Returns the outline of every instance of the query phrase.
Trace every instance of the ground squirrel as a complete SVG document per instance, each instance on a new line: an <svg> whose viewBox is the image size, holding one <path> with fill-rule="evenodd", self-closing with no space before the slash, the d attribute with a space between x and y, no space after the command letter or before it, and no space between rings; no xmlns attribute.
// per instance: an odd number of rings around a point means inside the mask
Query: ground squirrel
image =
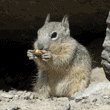
<svg viewBox="0 0 110 110"><path fill-rule="evenodd" d="M84 88L87 87L90 81L91 67L91 59L89 54L86 48L75 40L75 39L70 36L70 32L69 25L68 17L66 14L61 22L51 22L49 21L50 17L50 15L48 14L43 27L38 30L38 38L35 42L34 45L34 50L38 49L39 50L43 50L42 53L43 54L39 57L36 56L33 52L33 50L28 50L27 53L27 57L28 55L29 59L34 60L37 65L38 69L38 78L36 81L36 83L33 89L34 90L37 97L44 97L46 98L51 96L62 97L62 96L71 97L73 96L75 92L79 91Z"/></svg>

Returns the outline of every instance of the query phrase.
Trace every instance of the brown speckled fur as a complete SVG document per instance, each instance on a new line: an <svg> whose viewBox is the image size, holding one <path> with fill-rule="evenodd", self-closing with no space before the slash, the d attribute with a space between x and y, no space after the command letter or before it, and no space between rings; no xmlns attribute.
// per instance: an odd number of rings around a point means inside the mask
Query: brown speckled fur
<svg viewBox="0 0 110 110"><path fill-rule="evenodd" d="M38 44L39 42L41 47L41 44L43 48L47 47L47 51L50 51L51 53L51 58L47 61L43 61L42 58L39 58L33 59L38 66L38 71L39 69L38 75L38 79L33 89L36 94L36 96L41 97L59 96L64 96L71 97L75 94L74 93L88 86L90 80L91 68L91 59L89 54L85 47L79 43L74 39L70 36L69 26L68 21L66 15L63 19L61 23L59 22L49 22L49 15L48 15L44 25L38 32L38 40L35 41L34 45L34 49L40 49L38 48ZM56 32L57 32L59 38L54 41L51 40L51 33L55 31ZM66 31L65 29L66 27Z"/></svg>

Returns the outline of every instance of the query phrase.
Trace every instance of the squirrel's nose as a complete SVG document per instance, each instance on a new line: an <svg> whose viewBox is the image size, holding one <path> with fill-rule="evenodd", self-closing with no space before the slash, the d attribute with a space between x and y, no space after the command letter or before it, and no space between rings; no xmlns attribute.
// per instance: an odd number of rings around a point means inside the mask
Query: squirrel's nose
<svg viewBox="0 0 110 110"><path fill-rule="evenodd" d="M39 50L43 50L44 47L43 44L39 43L37 45Z"/></svg>

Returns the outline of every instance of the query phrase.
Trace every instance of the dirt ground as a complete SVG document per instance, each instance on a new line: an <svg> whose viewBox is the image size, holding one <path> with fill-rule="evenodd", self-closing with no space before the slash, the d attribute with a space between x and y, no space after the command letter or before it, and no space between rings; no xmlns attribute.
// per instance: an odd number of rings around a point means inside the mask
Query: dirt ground
<svg viewBox="0 0 110 110"><path fill-rule="evenodd" d="M1 90L0 91L0 110L110 110L110 92L109 94L110 88L107 88L101 93L96 94L91 97L87 98L77 102L74 101L76 100L70 100L66 97L57 98L57 97L50 98L46 99L34 99L31 94L32 92L23 91L11 90L9 92L5 92ZM91 85L92 83L109 82L106 78L104 73L103 68L98 68L98 67L92 70L91 79Z"/></svg>

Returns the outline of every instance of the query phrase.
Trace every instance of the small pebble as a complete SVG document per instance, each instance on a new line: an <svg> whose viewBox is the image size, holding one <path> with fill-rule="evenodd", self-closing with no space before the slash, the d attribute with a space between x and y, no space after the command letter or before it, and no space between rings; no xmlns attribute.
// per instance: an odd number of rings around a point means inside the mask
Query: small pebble
<svg viewBox="0 0 110 110"><path fill-rule="evenodd" d="M94 105L98 106L100 104L97 103Z"/></svg>
<svg viewBox="0 0 110 110"><path fill-rule="evenodd" d="M90 103L90 105L94 105L94 103Z"/></svg>
<svg viewBox="0 0 110 110"><path fill-rule="evenodd" d="M50 97L51 102L52 100L57 101L57 98L55 97Z"/></svg>
<svg viewBox="0 0 110 110"><path fill-rule="evenodd" d="M1 97L12 99L13 97L14 96L7 93L3 93L2 92Z"/></svg>
<svg viewBox="0 0 110 110"><path fill-rule="evenodd" d="M62 108L62 110L70 110L71 106L70 104L65 104Z"/></svg>
<svg viewBox="0 0 110 110"><path fill-rule="evenodd" d="M85 104L89 102L89 100L85 99L84 98L81 102L81 104Z"/></svg>
<svg viewBox="0 0 110 110"><path fill-rule="evenodd" d="M24 100L25 99L27 100L31 98L28 96L24 96Z"/></svg>
<svg viewBox="0 0 110 110"><path fill-rule="evenodd" d="M12 110L23 110L21 108L17 107L13 107Z"/></svg>
<svg viewBox="0 0 110 110"><path fill-rule="evenodd" d="M56 101L68 101L70 100L66 97L60 97L56 99L58 100Z"/></svg>
<svg viewBox="0 0 110 110"><path fill-rule="evenodd" d="M4 91L2 90L0 90L0 94L4 93Z"/></svg>
<svg viewBox="0 0 110 110"><path fill-rule="evenodd" d="M99 98L96 102L95 104L97 105L102 104L102 100L103 102L102 98Z"/></svg>
<svg viewBox="0 0 110 110"><path fill-rule="evenodd" d="M71 104L77 103L74 101L76 100L71 100L70 103Z"/></svg>
<svg viewBox="0 0 110 110"><path fill-rule="evenodd" d="M2 101L2 97L0 95L0 101Z"/></svg>
<svg viewBox="0 0 110 110"><path fill-rule="evenodd" d="M25 93L26 92L20 91L18 91L17 94L20 95Z"/></svg>
<svg viewBox="0 0 110 110"><path fill-rule="evenodd" d="M17 100L20 96L18 95L14 95L14 96Z"/></svg>
<svg viewBox="0 0 110 110"><path fill-rule="evenodd" d="M71 109L69 110L77 110L77 108L75 106L71 106Z"/></svg>
<svg viewBox="0 0 110 110"><path fill-rule="evenodd" d="M13 90L11 90L7 93L12 94L16 94L17 91Z"/></svg>
<svg viewBox="0 0 110 110"><path fill-rule="evenodd" d="M108 101L107 104L110 105L110 101Z"/></svg>
<svg viewBox="0 0 110 110"><path fill-rule="evenodd" d="M109 96L105 95L102 97L105 99L109 99Z"/></svg>
<svg viewBox="0 0 110 110"><path fill-rule="evenodd" d="M83 99L75 99L75 101L76 103L82 100Z"/></svg>
<svg viewBox="0 0 110 110"><path fill-rule="evenodd" d="M91 102L96 102L97 100L97 98L96 98Z"/></svg>

